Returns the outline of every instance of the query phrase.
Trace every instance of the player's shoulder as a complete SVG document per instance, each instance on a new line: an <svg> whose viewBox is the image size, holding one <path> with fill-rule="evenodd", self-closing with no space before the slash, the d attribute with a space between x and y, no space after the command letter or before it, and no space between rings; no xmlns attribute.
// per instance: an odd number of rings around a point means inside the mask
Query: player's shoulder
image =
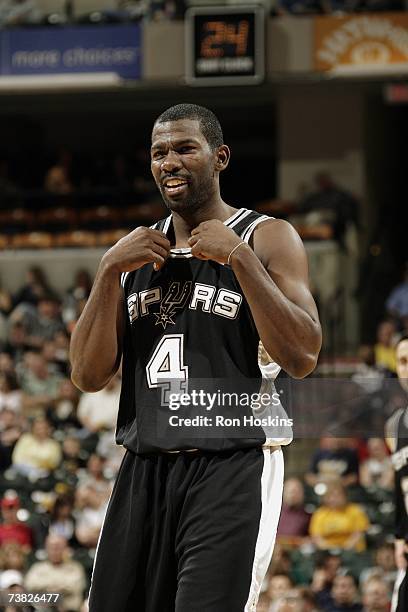
<svg viewBox="0 0 408 612"><path fill-rule="evenodd" d="M266 261L271 258L275 259L278 254L281 261L283 256L288 262L293 261L303 261L305 258L305 249L302 241L296 229L287 221L283 219L273 218L269 218L260 223L254 232L252 244L254 249L261 261Z"/></svg>
<svg viewBox="0 0 408 612"><path fill-rule="evenodd" d="M291 241L302 242L298 233L293 225L286 220L272 217L269 217L262 220L254 231L254 237L268 239L272 238L281 242Z"/></svg>

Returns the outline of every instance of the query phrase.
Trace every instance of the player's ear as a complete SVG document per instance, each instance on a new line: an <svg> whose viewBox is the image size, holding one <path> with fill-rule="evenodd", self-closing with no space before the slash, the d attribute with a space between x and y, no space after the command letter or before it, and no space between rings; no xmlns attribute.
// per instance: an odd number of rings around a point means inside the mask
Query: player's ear
<svg viewBox="0 0 408 612"><path fill-rule="evenodd" d="M221 172L222 171L227 167L230 159L230 150L228 146L224 144L223 143L216 151L216 167L217 171Z"/></svg>

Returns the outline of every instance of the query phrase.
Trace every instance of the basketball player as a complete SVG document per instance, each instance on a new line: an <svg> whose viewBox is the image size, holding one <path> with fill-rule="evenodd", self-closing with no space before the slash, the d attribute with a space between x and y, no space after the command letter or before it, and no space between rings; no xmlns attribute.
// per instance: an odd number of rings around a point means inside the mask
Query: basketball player
<svg viewBox="0 0 408 612"><path fill-rule="evenodd" d="M308 286L307 262L303 245L293 228L282 220L273 220L250 210L234 208L220 198L219 176L228 166L230 151L224 143L220 124L212 112L196 105L182 104L168 109L155 122L152 134L151 171L170 215L150 228L140 227L123 238L103 256L88 303L73 333L71 347L72 379L83 391L96 391L104 387L116 371L123 356L121 393L116 438L127 449L113 490L98 545L89 599L90 612L233 612L255 610L261 584L270 560L280 511L283 482L282 440L261 435L189 436L188 428L169 427L163 436L159 421L174 415L166 404L167 381L178 381L183 391L194 380L216 381L262 380L261 367L273 377L281 367L292 376L302 378L314 370L321 343L321 333L316 308ZM265 178L249 167L247 174L236 178L249 184Z"/></svg>
<svg viewBox="0 0 408 612"><path fill-rule="evenodd" d="M387 442L392 452L392 460L395 471L395 502L396 508L395 555L398 574L394 590L391 612L406 612L408 608L408 580L407 576L408 542L408 408L397 410L387 423L386 428ZM398 378L402 388L408 393L408 334L399 340L396 349L396 365Z"/></svg>

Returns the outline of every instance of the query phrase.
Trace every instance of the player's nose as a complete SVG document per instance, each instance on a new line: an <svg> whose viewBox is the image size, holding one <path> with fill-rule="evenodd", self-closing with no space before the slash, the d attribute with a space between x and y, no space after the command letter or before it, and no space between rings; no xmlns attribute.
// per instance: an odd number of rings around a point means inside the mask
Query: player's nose
<svg viewBox="0 0 408 612"><path fill-rule="evenodd" d="M179 155L173 151L169 151L164 158L160 167L162 173L172 173L182 167L181 161Z"/></svg>

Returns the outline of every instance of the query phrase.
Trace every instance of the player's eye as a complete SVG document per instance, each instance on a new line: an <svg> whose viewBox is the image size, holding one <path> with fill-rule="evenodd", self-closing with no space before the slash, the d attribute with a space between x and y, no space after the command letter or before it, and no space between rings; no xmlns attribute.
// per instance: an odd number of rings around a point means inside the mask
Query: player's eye
<svg viewBox="0 0 408 612"><path fill-rule="evenodd" d="M154 159L154 160L162 158L164 156L164 152L159 150L155 150L152 154L152 159Z"/></svg>
<svg viewBox="0 0 408 612"><path fill-rule="evenodd" d="M195 147L186 145L186 146L181 147L179 150L180 153L186 153L190 152L194 150L194 148Z"/></svg>

